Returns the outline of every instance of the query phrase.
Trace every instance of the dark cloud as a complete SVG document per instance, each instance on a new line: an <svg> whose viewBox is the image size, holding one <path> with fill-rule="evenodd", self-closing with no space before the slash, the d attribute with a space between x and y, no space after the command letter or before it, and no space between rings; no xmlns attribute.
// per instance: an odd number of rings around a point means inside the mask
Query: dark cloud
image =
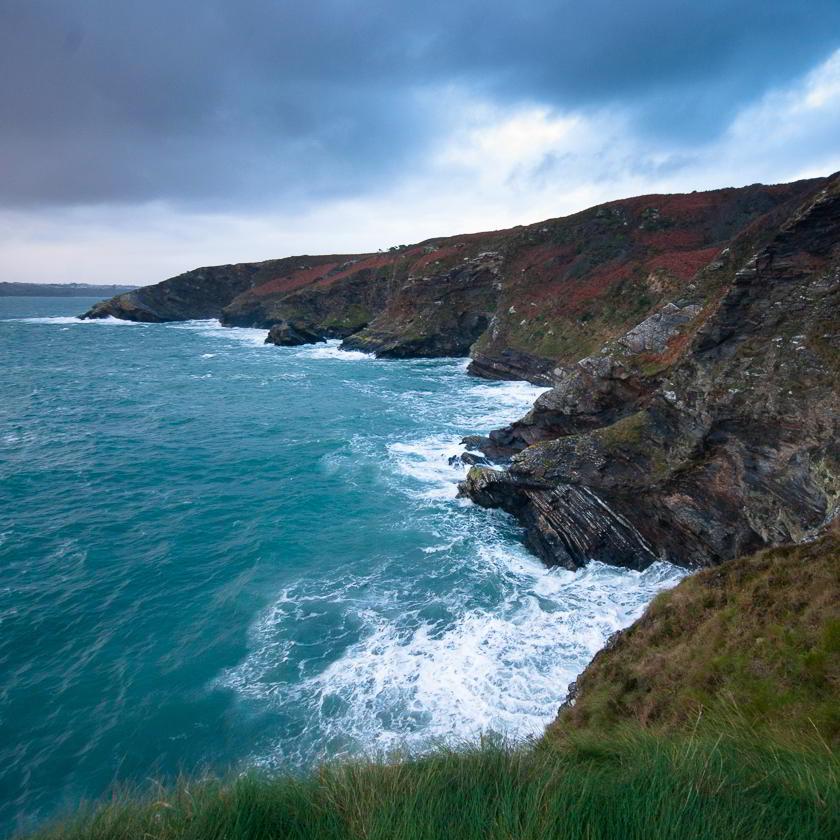
<svg viewBox="0 0 840 840"><path fill-rule="evenodd" d="M210 0L123 2L116 0L0 0L0 201L6 206L171 200L208 206L241 201L279 203L352 193L378 186L418 163L431 140L459 120L434 94L450 86L501 104L540 103L568 110L616 106L632 116L636 132L698 143L719 134L738 109L767 90L808 71L840 44L840 4L835 0L668 0L560 2L556 0L409 2Z"/></svg>

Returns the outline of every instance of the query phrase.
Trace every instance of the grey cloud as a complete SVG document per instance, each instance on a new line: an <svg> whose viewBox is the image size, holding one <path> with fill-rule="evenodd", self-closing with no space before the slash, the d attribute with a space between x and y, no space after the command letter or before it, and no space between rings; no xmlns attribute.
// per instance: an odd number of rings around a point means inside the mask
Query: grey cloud
<svg viewBox="0 0 840 840"><path fill-rule="evenodd" d="M808 71L840 44L840 4L833 0L710 0L549 2L545 0L433 2L206 0L123 2L116 0L0 0L0 201L8 206L130 202L162 199L202 206L303 201L373 189L421 162L429 143L459 117L436 105L430 93L450 84L502 104L537 102L563 109L616 107L633 116L634 132L698 144L722 131L739 108L772 87Z"/></svg>

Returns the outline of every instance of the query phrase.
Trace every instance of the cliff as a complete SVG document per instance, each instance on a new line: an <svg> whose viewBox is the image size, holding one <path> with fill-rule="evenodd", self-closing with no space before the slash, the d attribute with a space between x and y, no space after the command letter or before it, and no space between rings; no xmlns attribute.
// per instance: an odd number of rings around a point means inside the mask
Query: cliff
<svg viewBox="0 0 840 840"><path fill-rule="evenodd" d="M612 202L567 217L508 230L435 239L374 254L310 256L198 269L95 305L85 316L157 321L218 317L225 325L269 327L268 341L289 346L340 337L345 348L367 350L385 358L471 355L470 373L489 378L521 378L552 386L523 419L486 437L467 439L469 463L496 461L506 468L474 467L460 491L481 505L509 510L525 526L528 545L547 562L574 569L594 559L641 569L659 558L686 566L713 565L765 546L808 537L835 515L840 501L838 369L840 365L840 176L774 186L761 185L679 195L650 195Z"/></svg>
<svg viewBox="0 0 840 840"><path fill-rule="evenodd" d="M836 515L840 496L840 179L836 176L772 231L759 250L744 260L742 242L700 271L692 286L714 286L718 291L705 297L695 293L664 307L580 362L557 371L555 388L543 395L525 418L485 440L470 440L492 457L512 456L507 470L473 467L461 491L482 505L507 509L526 526L528 543L544 560L574 569L593 558L640 569L659 557L686 566L714 565L765 546L806 539ZM713 278L725 271L731 277L721 284ZM756 235L746 232L752 246Z"/></svg>
<svg viewBox="0 0 840 840"><path fill-rule="evenodd" d="M229 326L277 327L269 340L287 344L331 338L345 338L346 346L390 357L472 355L471 373L491 378L521 378L552 385L556 366L575 362L629 329L670 301L690 293L703 300L713 297L727 275L725 257L720 271L697 286L697 274L740 239L758 242L823 182L814 180L775 186L758 185L682 195L652 195L612 202L571 216L502 231L445 237L374 254L291 257L263 262L201 268L97 304L84 317L112 316L140 321L165 321L216 317Z"/></svg>

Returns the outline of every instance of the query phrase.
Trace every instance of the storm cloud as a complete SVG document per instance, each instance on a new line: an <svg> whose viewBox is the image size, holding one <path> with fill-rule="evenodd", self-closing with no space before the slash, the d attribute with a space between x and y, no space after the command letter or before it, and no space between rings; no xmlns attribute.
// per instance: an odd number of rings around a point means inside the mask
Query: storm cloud
<svg viewBox="0 0 840 840"><path fill-rule="evenodd" d="M440 2L353 2L346 0L295 2L196 0L132 3L109 0L0 0L0 205L13 210L163 202L201 212L261 207L317 207L321 201L375 194L424 167L431 151L464 127L475 104L501 112L540 107L548 113L598 118L611 111L619 115L625 136L638 148L649 142L696 149L719 141L742 110L827 60L840 44L840 4L835 0L711 0L547 2L543 0ZM549 151L528 177L551 173L558 153ZM681 155L670 155L665 165L680 167ZM637 161L640 173L652 161Z"/></svg>

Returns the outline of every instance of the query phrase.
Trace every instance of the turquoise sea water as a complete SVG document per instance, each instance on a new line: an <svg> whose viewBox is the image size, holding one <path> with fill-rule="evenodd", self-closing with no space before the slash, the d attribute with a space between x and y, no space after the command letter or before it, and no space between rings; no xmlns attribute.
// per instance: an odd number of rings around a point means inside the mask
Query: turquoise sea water
<svg viewBox="0 0 840 840"><path fill-rule="evenodd" d="M569 683L611 632L634 619L657 590L678 581L679 571L659 564L642 574L596 565L576 574L546 569L521 547L519 529L507 516L454 498L463 469L447 464L462 435L486 431L522 415L540 390L524 383L489 383L466 376L464 360L381 361L331 345L289 349L262 345L265 331L222 328L213 322L159 325L77 321L73 316L91 303L80 299L0 298L0 833L28 828L87 797L100 797L114 780L140 781L188 770L250 765L299 769L336 754L411 748L491 730L522 737L538 733L553 716Z"/></svg>

